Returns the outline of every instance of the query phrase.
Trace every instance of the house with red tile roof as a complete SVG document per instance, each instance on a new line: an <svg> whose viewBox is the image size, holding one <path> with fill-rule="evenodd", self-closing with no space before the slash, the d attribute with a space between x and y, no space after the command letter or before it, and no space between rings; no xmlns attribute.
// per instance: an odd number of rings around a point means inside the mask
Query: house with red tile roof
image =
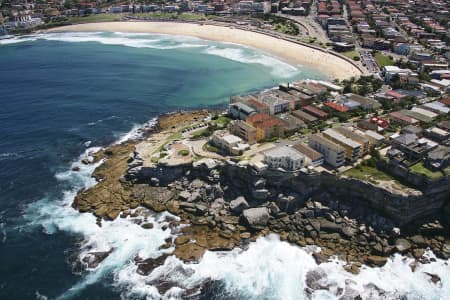
<svg viewBox="0 0 450 300"><path fill-rule="evenodd" d="M328 118L328 113L313 106L309 105L303 108L304 111L312 115L317 117L318 118L325 120Z"/></svg>
<svg viewBox="0 0 450 300"><path fill-rule="evenodd" d="M402 113L398 112L391 112L389 115L390 121L395 123L399 123L409 125L416 125L420 123L419 120L413 118Z"/></svg>
<svg viewBox="0 0 450 300"><path fill-rule="evenodd" d="M344 105L334 102L330 102L332 101L324 103L324 105L333 109L340 112L346 112L350 109Z"/></svg>
<svg viewBox="0 0 450 300"><path fill-rule="evenodd" d="M264 113L257 113L247 118L246 122L256 128L256 140L259 141L266 139L269 139L275 137L283 137L285 132L284 128L284 124L282 120L276 118Z"/></svg>

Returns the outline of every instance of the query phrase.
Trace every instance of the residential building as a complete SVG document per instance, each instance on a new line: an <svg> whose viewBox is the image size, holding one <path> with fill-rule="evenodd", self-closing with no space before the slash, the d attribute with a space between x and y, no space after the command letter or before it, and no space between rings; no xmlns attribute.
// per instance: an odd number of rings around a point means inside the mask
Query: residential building
<svg viewBox="0 0 450 300"><path fill-rule="evenodd" d="M233 135L227 130L222 130L218 131L215 131L211 139L211 143L219 148L232 155L241 155L244 151L249 149L249 145L243 141L240 137Z"/></svg>
<svg viewBox="0 0 450 300"><path fill-rule="evenodd" d="M323 154L325 162L334 167L339 167L343 165L345 161L345 152L344 148L337 144L324 137L323 135L318 133L319 134L314 134L309 136L309 146L320 153Z"/></svg>
<svg viewBox="0 0 450 300"><path fill-rule="evenodd" d="M259 101L265 104L269 107L269 115L273 115L284 112L289 111L290 105L290 101L282 98L275 94L270 91L259 95Z"/></svg>
<svg viewBox="0 0 450 300"><path fill-rule="evenodd" d="M305 144L301 143L298 143L293 145L294 149L295 149L301 153L307 158L308 162L309 163L313 166L319 166L323 164L324 162L324 155Z"/></svg>
<svg viewBox="0 0 450 300"><path fill-rule="evenodd" d="M426 166L433 170L440 170L444 169L450 165L450 147L446 146L438 146L437 148L429 152L425 161L425 166Z"/></svg>
<svg viewBox="0 0 450 300"><path fill-rule="evenodd" d="M320 119L326 120L328 117L328 113L325 112L313 106L309 105L303 108L303 110L309 114L310 114Z"/></svg>
<svg viewBox="0 0 450 300"><path fill-rule="evenodd" d="M296 110L292 112L292 115L298 118L303 121L307 124L316 122L318 119L315 117L301 110Z"/></svg>
<svg viewBox="0 0 450 300"><path fill-rule="evenodd" d="M373 99L355 94L349 93L350 94L345 94L346 98L349 100L357 102L360 104L360 107L366 110L376 110L381 108L381 104L377 101Z"/></svg>
<svg viewBox="0 0 450 300"><path fill-rule="evenodd" d="M381 145L385 140L385 136L381 135L374 131L370 130L366 130L364 133L365 135L369 140L369 142L371 150L375 147L377 147Z"/></svg>
<svg viewBox="0 0 450 300"><path fill-rule="evenodd" d="M240 102L236 102L229 105L229 112L232 117L236 119L244 120L248 118L250 116L256 113L256 111L251 107L245 104Z"/></svg>
<svg viewBox="0 0 450 300"><path fill-rule="evenodd" d="M432 141L425 138L419 138L414 134L399 134L397 133L391 136L391 148L396 149L402 152L405 156L408 161L413 162L421 159L431 150L435 148L438 144Z"/></svg>
<svg viewBox="0 0 450 300"><path fill-rule="evenodd" d="M362 157L369 152L370 148L370 146L369 139L364 136L364 135L357 132L347 127L336 127L332 129L357 143L361 145L360 152L360 157Z"/></svg>
<svg viewBox="0 0 450 300"><path fill-rule="evenodd" d="M449 141L450 135L449 131L433 126L435 127L430 128L425 130L425 136L439 143L445 143Z"/></svg>
<svg viewBox="0 0 450 300"><path fill-rule="evenodd" d="M281 120L283 123L285 133L292 134L296 133L300 129L306 127L306 124L300 119L291 114L287 113L277 115L277 118Z"/></svg>
<svg viewBox="0 0 450 300"><path fill-rule="evenodd" d="M306 165L306 160L305 156L296 150L291 147L287 146L279 146L264 152L264 161L268 166L269 168L273 169L277 169L281 168L287 171L294 171L298 170Z"/></svg>
<svg viewBox="0 0 450 300"><path fill-rule="evenodd" d="M389 118L392 123L395 123L407 125L416 125L420 123L420 121L412 117L406 115L401 112L400 112L396 111L398 112L393 112L389 113Z"/></svg>
<svg viewBox="0 0 450 300"><path fill-rule="evenodd" d="M246 141L250 144L253 144L257 142L257 135L256 131L258 131L253 126L246 122L241 120L234 120L230 122L229 127L231 133L240 137Z"/></svg>
<svg viewBox="0 0 450 300"><path fill-rule="evenodd" d="M358 143L346 137L333 129L326 129L323 133L324 137L339 145L345 149L345 156L348 161L353 162L357 160L360 156L361 150L361 145Z"/></svg>
<svg viewBox="0 0 450 300"><path fill-rule="evenodd" d="M251 125L256 128L256 140L259 141L276 137L284 137L284 126L283 122L279 119L268 115L263 113L258 113L252 115L245 120Z"/></svg>

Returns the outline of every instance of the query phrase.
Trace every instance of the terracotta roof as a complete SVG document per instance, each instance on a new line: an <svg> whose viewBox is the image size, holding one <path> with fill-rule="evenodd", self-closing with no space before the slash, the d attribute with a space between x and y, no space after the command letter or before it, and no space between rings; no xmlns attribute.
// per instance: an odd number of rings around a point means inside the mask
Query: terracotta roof
<svg viewBox="0 0 450 300"><path fill-rule="evenodd" d="M403 98L406 96L395 91L391 91L393 90L387 92L384 94L397 98Z"/></svg>
<svg viewBox="0 0 450 300"><path fill-rule="evenodd" d="M344 112L348 111L348 107L345 106L334 102L326 102L325 105L340 112Z"/></svg>
<svg viewBox="0 0 450 300"><path fill-rule="evenodd" d="M405 115L399 112L391 112L389 115L392 117L396 118L405 122L413 124L416 123L420 122L419 121L411 117Z"/></svg>
<svg viewBox="0 0 450 300"><path fill-rule="evenodd" d="M302 109L310 113L319 117L323 117L324 118L328 117L328 113L325 112L317 108L310 105L306 106Z"/></svg>
<svg viewBox="0 0 450 300"><path fill-rule="evenodd" d="M264 113L258 113L248 117L246 121L254 126L254 127L259 128L264 130L269 128L270 127L279 126L283 126L283 122L279 119L270 116Z"/></svg>
<svg viewBox="0 0 450 300"><path fill-rule="evenodd" d="M446 106L450 106L450 98L442 98L444 99L440 99L439 102L440 102L446 105Z"/></svg>
<svg viewBox="0 0 450 300"><path fill-rule="evenodd" d="M269 107L265 104L254 99L248 99L250 100L246 101L247 105L248 105L256 109L264 109L264 110L268 108Z"/></svg>

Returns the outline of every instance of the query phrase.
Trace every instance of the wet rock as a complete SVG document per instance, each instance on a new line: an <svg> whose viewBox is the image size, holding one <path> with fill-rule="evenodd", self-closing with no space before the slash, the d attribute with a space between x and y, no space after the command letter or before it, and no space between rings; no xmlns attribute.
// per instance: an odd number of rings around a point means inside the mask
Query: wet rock
<svg viewBox="0 0 450 300"><path fill-rule="evenodd" d="M265 189L256 189L258 190L253 190L252 193L253 198L254 198L261 201L266 200L269 196L269 190Z"/></svg>
<svg viewBox="0 0 450 300"><path fill-rule="evenodd" d="M329 221L323 218L318 218L320 225L321 230L328 232L341 232L341 226L335 223Z"/></svg>
<svg viewBox="0 0 450 300"><path fill-rule="evenodd" d="M163 255L157 258L150 258L143 260L138 257L135 260L137 264L137 273L141 275L146 276L150 274L154 269L164 264L165 261L168 255L164 254Z"/></svg>
<svg viewBox="0 0 450 300"><path fill-rule="evenodd" d="M323 263L328 262L329 258L330 257L326 255L322 252L314 252L312 255L315 260L317 264L319 264Z"/></svg>
<svg viewBox="0 0 450 300"><path fill-rule="evenodd" d="M92 269L96 268L100 263L110 255L113 250L114 249L110 249L112 250L100 252L90 252L85 256L82 259L82 261L85 265L85 267Z"/></svg>
<svg viewBox="0 0 450 300"><path fill-rule="evenodd" d="M341 231L343 235L350 238L354 236L357 232L356 228L355 228L348 226L344 226Z"/></svg>
<svg viewBox="0 0 450 300"><path fill-rule="evenodd" d="M196 204L195 206L197 214L202 215L203 215L207 212L208 208L206 205L202 204Z"/></svg>
<svg viewBox="0 0 450 300"><path fill-rule="evenodd" d="M119 209L110 209L112 210L108 210L108 213L107 211L106 215L109 220L114 220L118 217L121 212L121 210Z"/></svg>
<svg viewBox="0 0 450 300"><path fill-rule="evenodd" d="M387 258L382 256L371 255L373 256L368 256L367 259L368 264L374 266L379 267L384 266L387 261Z"/></svg>
<svg viewBox="0 0 450 300"><path fill-rule="evenodd" d="M244 232L240 234L240 238L243 239L247 239L251 237L251 233L247 232Z"/></svg>
<svg viewBox="0 0 450 300"><path fill-rule="evenodd" d="M235 213L238 214L239 214L244 210L248 208L249 206L246 200L243 196L240 196L230 202L230 210Z"/></svg>
<svg viewBox="0 0 450 300"><path fill-rule="evenodd" d="M198 262L201 258L206 250L205 248L194 243L188 243L177 246L174 251L173 254L180 259L186 262Z"/></svg>
<svg viewBox="0 0 450 300"><path fill-rule="evenodd" d="M179 194L179 198L184 201L188 201L190 199L191 195L191 193L187 191L181 191Z"/></svg>
<svg viewBox="0 0 450 300"><path fill-rule="evenodd" d="M411 248L411 244L405 239L397 239L395 243L395 246L398 252L399 251L401 253L405 253L407 251Z"/></svg>
<svg viewBox="0 0 450 300"><path fill-rule="evenodd" d="M267 224L269 220L270 217L268 209L265 207L259 207L257 208L253 208L247 209L243 211L243 217L245 221L251 228L256 229L260 229L264 228Z"/></svg>
<svg viewBox="0 0 450 300"><path fill-rule="evenodd" d="M312 294L314 291L319 290L328 290L330 286L329 284L324 284L326 276L326 272L320 268L316 268L308 272L305 279L306 286L305 290L308 294Z"/></svg>
<svg viewBox="0 0 450 300"><path fill-rule="evenodd" d="M419 249L419 248L417 249L413 249L412 253L414 257L414 258L419 259L424 255L424 249Z"/></svg>
<svg viewBox="0 0 450 300"><path fill-rule="evenodd" d="M253 186L257 189L263 189L266 185L266 180L263 178L259 178L261 179L256 180Z"/></svg>
<svg viewBox="0 0 450 300"><path fill-rule="evenodd" d="M154 227L153 223L145 223L141 225L142 228L147 229L152 229Z"/></svg>
<svg viewBox="0 0 450 300"><path fill-rule="evenodd" d="M175 243L177 246L185 244L189 242L190 241L190 237L186 236L182 235L184 236L179 236L175 239Z"/></svg>
<svg viewBox="0 0 450 300"><path fill-rule="evenodd" d="M426 247L427 245L427 243L424 237L420 235L415 235L411 237L410 236L410 241L416 245L420 247Z"/></svg>
<svg viewBox="0 0 450 300"><path fill-rule="evenodd" d="M90 160L87 158L83 158L81 161L83 164L88 165L90 164Z"/></svg>
<svg viewBox="0 0 450 300"><path fill-rule="evenodd" d="M77 172L81 171L80 170L80 167L78 166L74 166L72 169L72 171Z"/></svg>
<svg viewBox="0 0 450 300"><path fill-rule="evenodd" d="M438 275L426 272L423 272L430 277L431 282L433 282L434 284L438 284L437 283L441 282L441 279Z"/></svg>

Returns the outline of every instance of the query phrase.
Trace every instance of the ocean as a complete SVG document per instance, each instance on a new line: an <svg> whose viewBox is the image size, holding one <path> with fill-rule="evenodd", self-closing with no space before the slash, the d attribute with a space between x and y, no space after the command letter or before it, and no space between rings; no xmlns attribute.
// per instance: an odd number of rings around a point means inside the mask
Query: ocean
<svg viewBox="0 0 450 300"><path fill-rule="evenodd" d="M338 259L318 266L311 255L314 247L301 248L282 241L275 235L259 239L245 250L237 249L230 252L207 252L199 264L186 265L171 255L163 265L147 276L137 275L133 257L158 257L162 251L158 249L172 233L162 230L166 214L153 214L148 218L156 225L152 230L143 229L127 218L105 223L101 228L95 225L95 218L89 214L81 214L70 207L77 190L96 184L90 176L96 165L87 166L80 163L80 158L100 148L136 136L138 127L162 113L183 109L226 106L229 96L271 87L281 82L302 78L323 79L326 75L301 66L292 66L261 51L232 44L212 42L188 37L146 34L92 32L88 33L53 33L0 40L0 299L139 299L182 298L184 291L209 282L215 283L200 299L349 299L359 295L365 299L450 299L450 268L447 262L437 259L430 264L420 265L412 272L409 259L396 254L383 268L363 267L359 276L347 273ZM76 262L91 252L107 251L112 249L112 253L94 269L82 270ZM307 272L318 273L320 287L308 292ZM155 282L163 279L176 285L164 293L157 289ZM424 272L440 275L441 282L435 285ZM80 172L72 172L72 166L80 166Z"/></svg>

